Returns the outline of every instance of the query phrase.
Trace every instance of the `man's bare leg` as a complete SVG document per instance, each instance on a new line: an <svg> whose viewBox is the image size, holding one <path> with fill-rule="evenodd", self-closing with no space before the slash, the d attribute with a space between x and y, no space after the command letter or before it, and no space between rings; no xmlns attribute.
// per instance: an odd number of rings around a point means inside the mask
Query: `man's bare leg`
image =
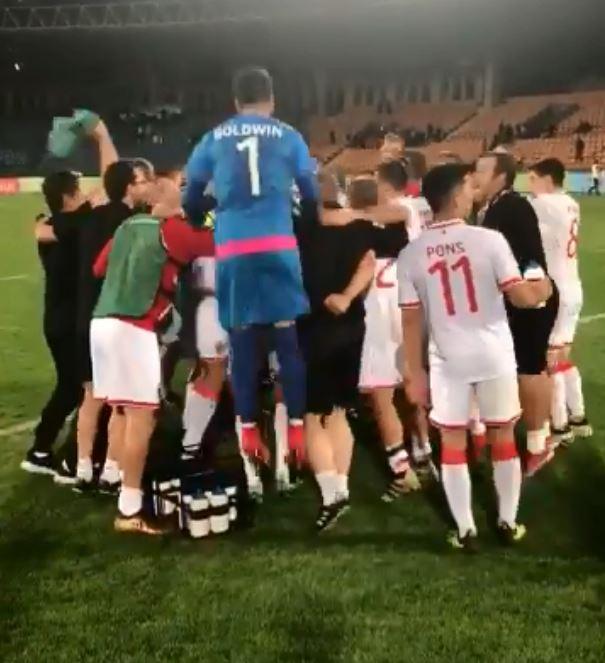
<svg viewBox="0 0 605 663"><path fill-rule="evenodd" d="M410 460L404 445L404 428L393 401L394 393L394 388L381 388L372 390L370 398L373 410L379 429L391 473L391 483L382 497L383 501L392 502L403 494L419 489L420 485L416 476L410 465Z"/></svg>
<svg viewBox="0 0 605 663"><path fill-rule="evenodd" d="M77 431L78 460L77 465L76 476L79 483L84 484L91 484L93 477L92 456L95 438L98 427L99 416L104 403L103 400L95 399L93 395L92 383L85 383L83 399L78 412Z"/></svg>
<svg viewBox="0 0 605 663"><path fill-rule="evenodd" d="M339 490L342 486L342 479L339 479L338 469L345 470L350 461L346 459L349 453L348 449L351 444L336 414L335 428L330 429L330 420L335 416L333 412L331 415L321 416L313 414L307 414L305 418L307 449L307 456L314 473L321 492L322 504L316 522L316 528L318 532L324 531L336 523L337 519L347 510L348 500L339 497ZM335 447L339 447L338 465L335 451Z"/></svg>
<svg viewBox="0 0 605 663"><path fill-rule="evenodd" d="M336 473L336 501L349 501L349 476L353 453L354 439L346 416L346 412L342 409L335 409L327 419L326 425L332 448L332 452Z"/></svg>
<svg viewBox="0 0 605 663"><path fill-rule="evenodd" d="M327 428L323 424L322 417L314 414L308 414L305 418L305 426L307 441L307 451L309 463L320 489L323 506L331 506L336 500L336 463L330 438Z"/></svg>
<svg viewBox="0 0 605 663"><path fill-rule="evenodd" d="M546 450L546 423L550 418L551 395L551 384L549 376L545 372L538 375L519 375L519 390L521 403L523 411L523 420L526 426L528 451L532 454L540 454Z"/></svg>
<svg viewBox="0 0 605 663"><path fill-rule="evenodd" d="M547 442L549 433L550 413L552 397L551 378L545 373L538 375L519 375L519 390L520 400L523 411L523 419L527 432L527 447L526 476L533 476L552 459L554 453L552 445Z"/></svg>
<svg viewBox="0 0 605 663"><path fill-rule="evenodd" d="M108 425L108 445L107 454L103 470L100 479L101 486L114 492L120 483L120 461L124 446L126 427L126 417L119 407L113 407L110 419Z"/></svg>
<svg viewBox="0 0 605 663"><path fill-rule="evenodd" d="M155 411L149 408L124 407L126 423L125 428L125 441L120 460L123 474L122 488L119 499L118 506L120 515L130 518L142 510L142 479L148 452L150 439L155 427Z"/></svg>

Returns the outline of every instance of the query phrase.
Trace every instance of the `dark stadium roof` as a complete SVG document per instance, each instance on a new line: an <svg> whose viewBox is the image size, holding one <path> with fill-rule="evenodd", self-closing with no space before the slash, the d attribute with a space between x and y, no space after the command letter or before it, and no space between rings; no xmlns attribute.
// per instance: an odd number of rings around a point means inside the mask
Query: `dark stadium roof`
<svg viewBox="0 0 605 663"><path fill-rule="evenodd" d="M585 78L600 78L605 72L605 41L601 36L605 3L601 0L377 0L144 0L112 2L89 1L0 0L0 67L15 57L45 68L53 57L61 58L67 52L74 62L96 62L122 53L122 59L151 46L168 57L188 58L196 66L202 62L233 62L249 60L293 66L316 67L360 71L426 69L437 65L492 60L499 64L516 91L560 89ZM7 20L7 5L22 19L35 6L50 20L59 11L65 11L64 23L47 30L38 18L25 30ZM86 9L86 27L68 29L80 9ZM144 17L138 29L128 20L134 10ZM114 18L103 24L103 11L111 6ZM96 19L105 27L94 29Z"/></svg>

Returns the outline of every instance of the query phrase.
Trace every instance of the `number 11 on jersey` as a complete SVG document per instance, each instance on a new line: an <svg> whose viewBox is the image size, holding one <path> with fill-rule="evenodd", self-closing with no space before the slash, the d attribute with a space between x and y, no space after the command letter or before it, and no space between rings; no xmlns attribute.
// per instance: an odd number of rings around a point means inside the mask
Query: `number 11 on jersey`
<svg viewBox="0 0 605 663"><path fill-rule="evenodd" d="M250 185L251 195L256 197L260 195L259 151L259 138L256 136L252 136L236 144L236 146L239 152L247 151L248 155L248 167L250 179Z"/></svg>

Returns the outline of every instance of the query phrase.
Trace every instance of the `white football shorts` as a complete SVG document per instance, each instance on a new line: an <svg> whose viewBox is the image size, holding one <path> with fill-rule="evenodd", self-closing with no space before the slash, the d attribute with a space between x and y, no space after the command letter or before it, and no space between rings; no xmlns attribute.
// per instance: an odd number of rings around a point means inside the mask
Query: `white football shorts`
<svg viewBox="0 0 605 663"><path fill-rule="evenodd" d="M160 402L161 370L160 350L156 333L136 326L131 323L114 318L102 318L91 321L91 349L93 381L93 391L95 398L106 400L110 404L137 407L157 408Z"/></svg>
<svg viewBox="0 0 605 663"><path fill-rule="evenodd" d="M431 369L430 378L430 388L432 408L430 415L431 420L437 428L466 429L469 423L469 418L475 397L480 419L487 427L497 427L514 422L520 417L521 411L518 387L517 374L504 375L496 378L475 383L468 383L454 379L438 369Z"/></svg>
<svg viewBox="0 0 605 663"><path fill-rule="evenodd" d="M196 314L196 344L199 357L208 359L215 358L224 358L228 356L229 349L228 340L228 334L220 324L218 310L218 303L215 296L207 296L202 300L198 306Z"/></svg>

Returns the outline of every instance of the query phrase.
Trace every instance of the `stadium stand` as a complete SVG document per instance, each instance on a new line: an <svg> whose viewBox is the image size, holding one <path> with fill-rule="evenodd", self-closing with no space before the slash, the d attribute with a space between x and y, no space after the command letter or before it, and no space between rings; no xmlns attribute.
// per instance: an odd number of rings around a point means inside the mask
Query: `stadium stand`
<svg viewBox="0 0 605 663"><path fill-rule="evenodd" d="M376 107L368 106L353 109L331 117L312 116L308 124L313 154L323 163L332 163L336 168L351 174L363 173L374 168L378 162L378 143L376 136L392 130L398 131L407 137L416 131L416 144L429 165L454 157L467 161L474 160L485 150L500 144L506 144L520 161L527 164L546 157L559 157L570 169L587 169L595 157L605 160L605 90L596 90L509 98L492 108L480 108L470 103L445 103L441 104L419 103L399 105L387 112L377 112ZM575 143L580 133L585 145L583 159L577 159ZM354 139L364 135L363 147ZM439 133L427 132L429 124L433 132L438 129Z"/></svg>
<svg viewBox="0 0 605 663"><path fill-rule="evenodd" d="M560 134L571 133L576 132L580 126L584 123L594 128L605 128L605 91L590 91L592 92L576 93L568 96L573 101L578 105L578 110L558 125L558 130Z"/></svg>
<svg viewBox="0 0 605 663"><path fill-rule="evenodd" d="M537 96L535 97L521 97L511 98L492 108L480 109L475 116L452 133L452 138L462 138L485 139L491 141L498 132L501 125L507 125L514 126L526 123L546 107L551 101L548 97Z"/></svg>
<svg viewBox="0 0 605 663"><path fill-rule="evenodd" d="M336 171L340 170L350 175L356 175L368 172L373 172L376 168L380 160L380 154L378 149L372 149L346 148L334 159L330 163L330 168Z"/></svg>

